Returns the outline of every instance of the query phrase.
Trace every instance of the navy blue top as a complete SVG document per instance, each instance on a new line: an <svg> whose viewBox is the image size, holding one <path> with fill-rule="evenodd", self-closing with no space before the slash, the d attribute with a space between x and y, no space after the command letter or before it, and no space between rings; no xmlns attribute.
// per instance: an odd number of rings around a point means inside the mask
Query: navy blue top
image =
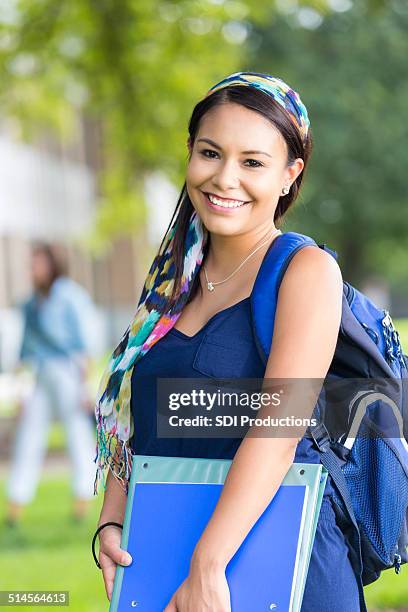
<svg viewBox="0 0 408 612"><path fill-rule="evenodd" d="M147 352L133 370L132 381L131 409L134 422L134 434L131 440L131 446L133 453L141 455L213 458L232 460L243 438L158 438L156 424L156 377L181 378L264 378L265 366L259 354L254 340L250 307L250 296L239 302L216 313L207 322L195 335L189 336L178 330L173 328ZM295 462L319 463L319 455L312 445L311 438L303 437L296 448ZM333 490L328 478L325 495L331 494Z"/></svg>

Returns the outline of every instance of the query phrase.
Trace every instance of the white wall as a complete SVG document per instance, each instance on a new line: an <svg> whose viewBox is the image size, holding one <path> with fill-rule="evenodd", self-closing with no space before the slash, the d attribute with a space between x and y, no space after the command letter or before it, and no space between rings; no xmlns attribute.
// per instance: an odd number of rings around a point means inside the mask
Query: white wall
<svg viewBox="0 0 408 612"><path fill-rule="evenodd" d="M85 166L53 156L25 144L14 142L0 135L0 235L19 235L26 238L58 240L77 237L85 232L92 224L94 216L95 198L95 187L93 175Z"/></svg>

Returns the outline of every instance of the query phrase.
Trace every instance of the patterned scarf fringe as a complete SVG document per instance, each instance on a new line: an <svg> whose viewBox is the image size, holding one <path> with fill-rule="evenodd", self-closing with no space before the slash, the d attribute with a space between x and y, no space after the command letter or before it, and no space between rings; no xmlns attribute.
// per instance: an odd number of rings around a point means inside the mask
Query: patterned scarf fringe
<svg viewBox="0 0 408 612"><path fill-rule="evenodd" d="M115 431L109 430L106 426L105 419L101 414L100 409L98 409L98 415L96 431L97 440L96 445L96 455L94 461L97 465L96 474L94 484L94 495L98 495L99 486L102 482L103 490L106 491L107 483L107 476L110 471L120 485L125 494L128 494L132 463L132 453L128 440L121 440Z"/></svg>

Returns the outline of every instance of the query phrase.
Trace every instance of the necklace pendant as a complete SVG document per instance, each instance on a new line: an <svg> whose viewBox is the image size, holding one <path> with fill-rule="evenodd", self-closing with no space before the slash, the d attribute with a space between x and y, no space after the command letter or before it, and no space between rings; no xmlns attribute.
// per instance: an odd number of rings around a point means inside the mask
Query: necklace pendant
<svg viewBox="0 0 408 612"><path fill-rule="evenodd" d="M208 290L210 291L214 291L214 289L215 289L213 284L212 282L208 282L207 285Z"/></svg>

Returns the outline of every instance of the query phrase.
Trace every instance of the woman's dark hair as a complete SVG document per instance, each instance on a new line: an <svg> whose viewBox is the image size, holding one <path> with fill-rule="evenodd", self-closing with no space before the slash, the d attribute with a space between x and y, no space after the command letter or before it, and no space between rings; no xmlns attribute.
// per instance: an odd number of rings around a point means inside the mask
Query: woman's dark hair
<svg viewBox="0 0 408 612"><path fill-rule="evenodd" d="M48 280L41 285L41 291L48 293L53 283L59 277L67 274L67 263L66 258L60 247L42 242L36 242L32 247L32 255L42 255L46 257L48 261L50 272Z"/></svg>
<svg viewBox="0 0 408 612"><path fill-rule="evenodd" d="M309 127L307 141L303 143L300 133L287 112L268 94L252 87L234 86L225 87L204 98L194 108L188 125L189 139L192 148L199 129L200 122L204 115L215 107L225 103L235 103L257 112L270 121L279 131L287 144L288 156L288 165L292 165L296 158L301 158L304 162L304 168L290 187L288 194L280 197L274 216L275 227L281 227L283 218L298 196L306 168L312 149L312 135ZM194 209L184 183L183 187L170 223L169 228L173 225L173 220L177 215L177 226L174 238L173 251L175 266L175 271L173 291L169 302L171 306L177 302L179 294L183 269L185 240L191 215ZM200 287L199 274L196 275L187 301L191 301ZM210 241L208 240L205 246L203 256L203 262L207 254ZM162 248L164 238L158 250Z"/></svg>

